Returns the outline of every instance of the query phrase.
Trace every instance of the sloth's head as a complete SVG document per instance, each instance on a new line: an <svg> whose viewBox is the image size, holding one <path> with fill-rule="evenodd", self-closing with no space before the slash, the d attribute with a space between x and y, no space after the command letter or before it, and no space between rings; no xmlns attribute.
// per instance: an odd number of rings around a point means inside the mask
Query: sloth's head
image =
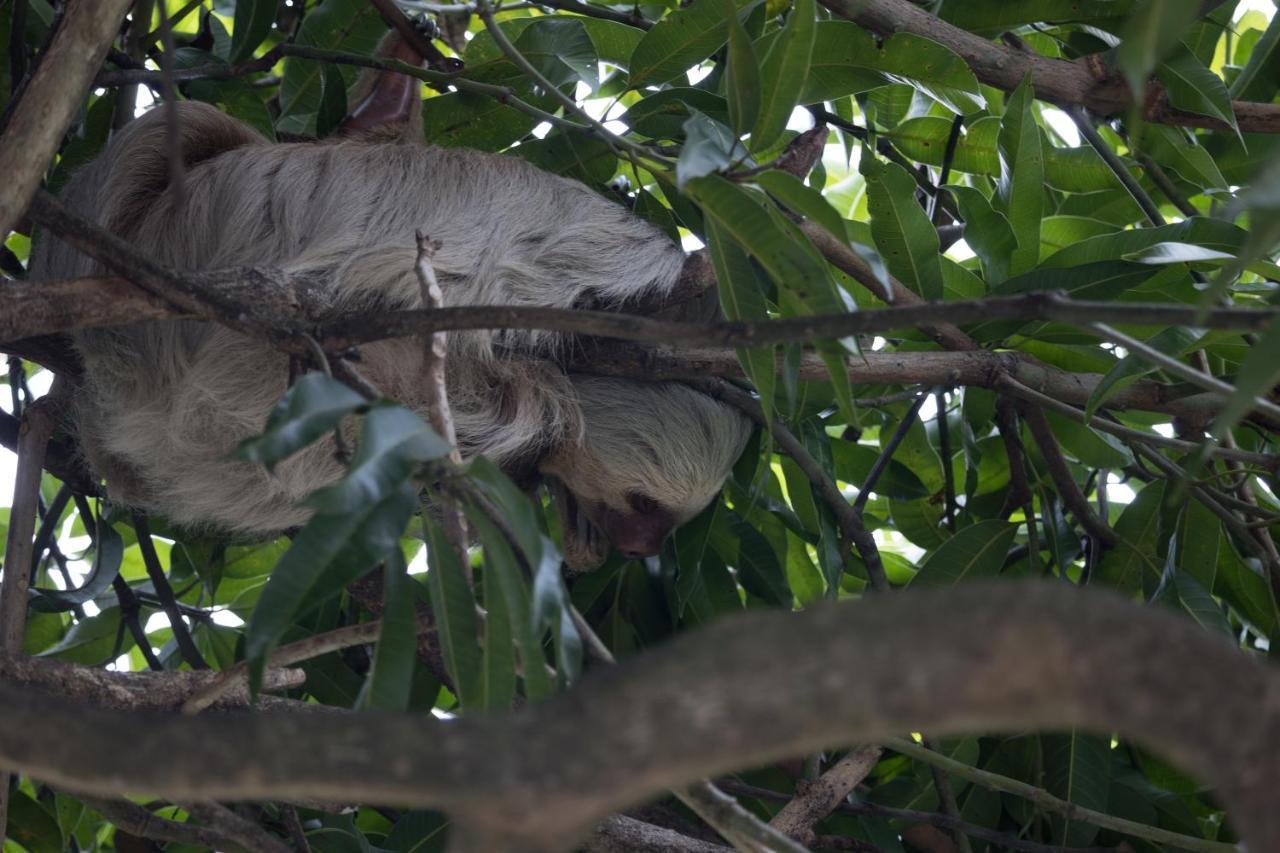
<svg viewBox="0 0 1280 853"><path fill-rule="evenodd" d="M601 565L611 545L626 557L655 556L672 530L693 518L717 496L751 433L750 423L736 410L678 383L645 383L607 378L574 376L572 381L582 409L583 431L580 440L563 445L543 460L539 470L553 478L553 493L562 522L564 557L570 568L581 572Z"/></svg>

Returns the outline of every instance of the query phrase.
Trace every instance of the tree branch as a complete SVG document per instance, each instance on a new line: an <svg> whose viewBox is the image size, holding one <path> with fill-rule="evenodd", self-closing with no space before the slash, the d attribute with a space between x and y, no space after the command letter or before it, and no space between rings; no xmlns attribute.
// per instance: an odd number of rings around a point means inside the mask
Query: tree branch
<svg viewBox="0 0 1280 853"><path fill-rule="evenodd" d="M827 817L874 768L884 750L878 746L864 746L850 751L816 780L800 784L794 797L776 813L770 822L772 826L807 843L812 841L816 824Z"/></svg>
<svg viewBox="0 0 1280 853"><path fill-rule="evenodd" d="M74 117L82 105L91 81L98 70L132 0L68 0L58 31L27 82L0 138L0 175L4 175L5 189L0 194L0 239L7 237L30 202Z"/></svg>
<svg viewBox="0 0 1280 853"><path fill-rule="evenodd" d="M1133 96L1125 82L1110 68L1097 69L1097 57L1069 61L1021 52L947 23L906 0L820 0L831 11L885 37L897 32L911 32L942 44L961 56L981 82L1011 92L1029 75L1036 97L1064 108L1080 105L1099 115L1124 115L1133 105ZM1152 80L1142 106L1145 119L1167 124L1233 131L1222 121L1169 106L1163 86ZM1233 101L1232 106L1241 132L1280 133L1280 104Z"/></svg>
<svg viewBox="0 0 1280 853"><path fill-rule="evenodd" d="M861 334L883 334L905 329L935 327L945 319L960 324L1001 320L1052 321L1084 326L1093 323L1157 326L1181 325L1260 333L1278 316L1275 308L1215 308L1201 315L1198 307L1167 303L1110 302L1075 300L1058 291L1038 291L1015 295L932 302L902 300L887 307L848 313L753 321L685 322L627 313L515 306L455 306L359 314L324 323L313 320L330 307L326 298L274 270L223 270L193 276L168 270L135 266L132 256L109 259L99 251L94 256L119 268L123 277L95 277L40 283L6 282L0 290L6 298L0 306L0 341L12 341L94 327L149 320L203 317L232 325L223 314L246 309L233 300L248 296L248 288L261 288L256 309L264 325L285 328L310 325L328 350L336 350L376 340L461 330L522 328L645 342L688 345L757 346L786 342L814 342ZM199 292L186 308L175 307L171 289L159 276ZM273 287L285 291L270 301L279 310L274 314L261 304ZM949 348L958 351L978 349L971 343Z"/></svg>
<svg viewBox="0 0 1280 853"><path fill-rule="evenodd" d="M1140 607L1109 593L1054 584L980 584L837 604L801 613L756 612L727 619L585 679L574 691L512 714L441 721L406 715L339 715L234 714L192 717L90 710L7 685L0 686L0 762L48 782L100 794L142 789L177 798L312 798L440 807L461 821L531 842L562 847L611 812L692 778L760 764L838 743L878 741L898 732L927 729L941 735L978 730L1079 727L1112 732L1157 750L1217 789L1244 841L1255 849L1280 849L1280 818L1272 799L1280 780L1280 676L1176 614ZM874 649L855 668L843 665L848 648ZM298 743L327 743L326 750L296 749Z"/></svg>

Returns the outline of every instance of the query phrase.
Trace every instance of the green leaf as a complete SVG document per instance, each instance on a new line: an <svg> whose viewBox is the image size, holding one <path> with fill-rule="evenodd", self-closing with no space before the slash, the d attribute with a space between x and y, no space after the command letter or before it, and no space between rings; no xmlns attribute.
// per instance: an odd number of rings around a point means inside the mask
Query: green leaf
<svg viewBox="0 0 1280 853"><path fill-rule="evenodd" d="M1143 128L1142 135L1143 144L1152 158L1186 180L1199 185L1203 189L1226 189L1228 184L1211 154L1201 145L1196 137L1187 135L1182 129L1152 124Z"/></svg>
<svg viewBox="0 0 1280 853"><path fill-rule="evenodd" d="M329 50L337 50L370 55L387 29L376 9L363 0L323 0L306 14L296 38L297 44ZM324 70L329 64L308 59L288 57L285 62L279 93L280 115L276 126L282 131L306 135L314 133L323 93ZM340 70L348 86L354 81L357 71L348 65Z"/></svg>
<svg viewBox="0 0 1280 853"><path fill-rule="evenodd" d="M471 148L490 152L502 150L529 134L538 123L537 119L495 99L482 95L466 92L449 92L424 99L422 117L424 138L432 144L447 147Z"/></svg>
<svg viewBox="0 0 1280 853"><path fill-rule="evenodd" d="M947 532L940 526L942 513L938 506L926 498L914 500L890 500L889 505L892 522L899 532L914 545L929 550L941 547L949 540Z"/></svg>
<svg viewBox="0 0 1280 853"><path fill-rule="evenodd" d="M477 641L476 604L463 569L456 554L444 534L439 522L428 514L423 520L427 534L428 562L427 585L444 663L453 680L459 700L467 711L484 706L485 686L481 679L481 653Z"/></svg>
<svg viewBox="0 0 1280 853"><path fill-rule="evenodd" d="M534 630L540 633L544 630L550 630L553 640L559 684L563 689L571 686L581 674L583 651L583 643L572 617L572 606L561 569L561 559L552 542L544 538L541 560L535 570L533 586L533 602Z"/></svg>
<svg viewBox="0 0 1280 853"><path fill-rule="evenodd" d="M1241 248L1249 235L1245 230L1220 219L1201 217L1191 217L1181 222L1157 227L1125 230L1088 239L1055 253L1042 266L1049 268L1064 268L1099 261L1120 259L1127 255L1145 250L1159 243L1169 242L1194 245L1235 255Z"/></svg>
<svg viewBox="0 0 1280 853"><path fill-rule="evenodd" d="M821 192L807 185L803 181L791 174L775 169L769 169L756 176L754 181L786 207L809 218L814 220L842 242L847 242L844 220Z"/></svg>
<svg viewBox="0 0 1280 853"><path fill-rule="evenodd" d="M979 191L969 186L949 185L947 189L955 199L965 225L965 240L982 263L987 282L993 285L998 284L1008 277L1010 261L1017 246L1017 239L1006 216L992 206L991 201Z"/></svg>
<svg viewBox="0 0 1280 853"><path fill-rule="evenodd" d="M893 163L882 162L869 154L864 154L858 167L866 179L868 208L871 219L871 231L876 247L890 271L913 291L929 301L943 298L943 278L939 260L940 246L936 230L915 198L916 184L905 169Z"/></svg>
<svg viewBox="0 0 1280 853"><path fill-rule="evenodd" d="M984 520L959 530L928 556L911 582L913 586L952 584L968 579L995 577L1000 573L1017 530L1017 526L1000 520Z"/></svg>
<svg viewBox="0 0 1280 853"><path fill-rule="evenodd" d="M7 827L4 836L12 841L21 845L21 849L30 853L60 853L67 849L63 844L62 833L56 818L37 801L21 790L14 790L9 794Z"/></svg>
<svg viewBox="0 0 1280 853"><path fill-rule="evenodd" d="M1105 552L1097 567L1094 579L1128 593L1136 594L1143 590L1144 580L1153 581L1161 577L1163 570L1157 551L1160 529L1161 504L1164 497L1165 481L1157 480L1144 487L1123 511L1113 526L1119 540L1114 547Z"/></svg>
<svg viewBox="0 0 1280 853"><path fill-rule="evenodd" d="M1015 275L1034 268L1039 263L1040 223L1043 216L1044 182L1044 167L1041 137L1032 109L1034 95L1029 79L1024 79L1007 101L998 141L1001 169L997 189L998 208L1004 213L1013 231L1017 244L1009 263L1010 272Z"/></svg>
<svg viewBox="0 0 1280 853"><path fill-rule="evenodd" d="M404 711L409 708L416 652L416 627L414 583L408 574L403 554L399 549L392 549L384 565L384 608L381 628L371 669L365 683L362 707L392 711Z"/></svg>
<svg viewBox="0 0 1280 853"><path fill-rule="evenodd" d="M762 284L745 253L723 230L713 219L706 222L707 246L715 271L719 300L727 320L763 320L769 317ZM774 414L774 394L776 383L774 347L744 347L737 350L738 357L748 377L760 395L760 403L767 423L772 425Z"/></svg>
<svg viewBox="0 0 1280 853"><path fill-rule="evenodd" d="M262 434L243 441L234 453L234 457L266 466L269 471L279 462L337 428L343 418L365 405L365 400L344 384L321 373L311 372L298 379L275 406L268 418Z"/></svg>
<svg viewBox="0 0 1280 853"><path fill-rule="evenodd" d="M800 100L801 92L807 78L816 35L816 9L814 0L795 0L784 27L772 42L762 61L760 106L757 119L751 132L751 150L760 152L774 144L785 128L793 109Z"/></svg>
<svg viewBox="0 0 1280 853"><path fill-rule="evenodd" d="M339 482L315 492L305 502L327 516L354 512L397 493L416 466L424 462L445 457L450 451L451 447L414 413L398 405L380 404L370 409L364 418L360 442L348 471Z"/></svg>
<svg viewBox="0 0 1280 853"><path fill-rule="evenodd" d="M1147 79L1155 68L1179 46L1181 38L1200 15L1200 5L1182 0L1141 0L1135 6L1120 34L1122 41L1115 54L1116 63L1133 93L1145 92Z"/></svg>
<svg viewBox="0 0 1280 853"><path fill-rule="evenodd" d="M946 3L941 6L938 13L943 20L968 30L994 34L1023 25L1051 21L1094 21L1098 19L1114 18L1119 12L1115 0L1018 0L1018 2L1000 2Z"/></svg>
<svg viewBox="0 0 1280 853"><path fill-rule="evenodd" d="M649 94L631 106L621 117L621 122L640 135L657 140L670 140L683 139L686 133L685 124L694 113L700 113L726 127L730 122L727 103L723 97L700 89L684 87L673 87Z"/></svg>
<svg viewBox="0 0 1280 853"><path fill-rule="evenodd" d="M1229 638L1234 638L1234 630L1219 604L1213 598L1205 587L1191 575L1179 572L1173 575L1172 581L1173 591L1182 610L1200 625L1206 629L1220 633Z"/></svg>
<svg viewBox="0 0 1280 853"><path fill-rule="evenodd" d="M124 541L111 525L100 516L96 522L95 550L91 570L80 587L67 590L45 589L31 589L31 607L38 612L56 612L70 610L95 598L111 586L120 569L124 553Z"/></svg>
<svg viewBox="0 0 1280 853"><path fill-rule="evenodd" d="M184 84L184 90L189 98L206 102L217 106L224 112L250 126L265 138L272 141L276 139L273 118L260 92L243 79L221 80L194 80Z"/></svg>
<svg viewBox="0 0 1280 853"><path fill-rule="evenodd" d="M1050 187L1073 193L1113 190L1123 193L1114 174L1094 150L1087 147L1064 147L1048 146L1043 149L1045 183ZM994 116L986 116L970 122L958 141L951 163L953 171L997 177L1001 170L998 140L1001 128L1001 118ZM952 120L939 116L916 116L903 121L885 135L906 157L934 166L942 166ZM1132 199L1126 193L1125 197L1132 205Z"/></svg>
<svg viewBox="0 0 1280 853"><path fill-rule="evenodd" d="M1202 587L1207 590L1213 589L1216 581L1221 539L1223 535L1223 522L1210 510L1197 500L1187 502L1178 522L1175 554L1178 573L1192 578Z"/></svg>
<svg viewBox="0 0 1280 853"><path fill-rule="evenodd" d="M668 82L708 57L727 42L729 28L723 5L716 2L698 2L672 12L654 25L637 44L630 58L630 88L634 89ZM755 6L760 0L748 0L748 2L735 4L740 11Z"/></svg>
<svg viewBox="0 0 1280 853"><path fill-rule="evenodd" d="M1112 762L1109 738L1074 731L1068 735L1046 735L1042 737L1044 756L1044 783L1046 788L1057 797L1081 807L1105 813L1108 811ZM1083 821L1053 817L1053 843L1080 848L1093 844L1098 831L1098 827Z"/></svg>
<svg viewBox="0 0 1280 853"><path fill-rule="evenodd" d="M1254 559L1246 561L1238 555L1229 537L1223 536L1219 542L1219 551L1214 592L1226 601L1261 633L1275 641L1280 623L1280 612L1268 581Z"/></svg>
<svg viewBox="0 0 1280 853"><path fill-rule="evenodd" d="M251 57L254 51L270 33L275 20L279 0L240 0L235 5L234 23L228 60L234 64L243 62Z"/></svg>
<svg viewBox="0 0 1280 853"><path fill-rule="evenodd" d="M1046 410L1045 415L1056 437L1068 454L1089 468L1123 468L1134 463L1133 453L1115 436L1094 430L1072 419L1051 410Z"/></svg>
<svg viewBox="0 0 1280 853"><path fill-rule="evenodd" d="M878 48L863 56L871 60L874 67L896 79L923 91L958 114L974 114L984 109L986 102L976 77L965 61L947 46L923 36L907 32L897 32L881 43Z"/></svg>
<svg viewBox="0 0 1280 853"><path fill-rule="evenodd" d="M524 556L531 565L537 565L542 558L545 540L539 525L537 513L527 493L519 488L498 466L486 457L477 457L468 464L468 473L473 483L492 503L500 513L513 533Z"/></svg>
<svg viewBox="0 0 1280 853"><path fill-rule="evenodd" d="M571 19L586 29L599 59L614 65L627 67L629 59L645 32L635 27L615 21L583 17ZM466 54L469 73L491 63L500 63L510 67L502 50L496 43L487 29L482 29L467 43ZM516 42L526 30L551 20L565 20L542 17L508 18L500 23L501 30L511 41Z"/></svg>
<svg viewBox="0 0 1280 853"><path fill-rule="evenodd" d="M1235 390L1223 405L1212 425L1212 433L1220 441L1233 426L1253 409L1255 397L1268 397L1280 379L1280 318L1277 318L1258 339L1256 345L1249 348L1235 381Z"/></svg>
<svg viewBox="0 0 1280 853"><path fill-rule="evenodd" d="M1159 67L1157 75L1165 87L1170 105L1176 108L1218 119L1238 131L1236 120L1230 97L1223 81L1182 45L1178 45L1170 58Z"/></svg>
<svg viewBox="0 0 1280 853"><path fill-rule="evenodd" d="M1229 262L1235 260L1235 255L1202 246L1179 242L1169 241L1157 243L1123 255L1122 259L1153 265L1160 265L1176 263L1211 262Z"/></svg>
<svg viewBox="0 0 1280 853"><path fill-rule="evenodd" d="M739 136L749 132L755 124L760 111L761 70L749 36L734 12L733 0L722 0L725 7L725 17L729 24L728 47L728 67L725 76L725 89L732 126Z"/></svg>
<svg viewBox="0 0 1280 853"><path fill-rule="evenodd" d="M832 284L825 267L807 247L807 241L796 241L781 223L775 220L748 190L717 175L708 175L688 182L684 190L700 207L708 219L713 221L761 265L779 287L785 288L803 303L809 303L830 291Z"/></svg>
<svg viewBox="0 0 1280 853"><path fill-rule="evenodd" d="M543 171L572 178L590 186L603 186L612 179L617 170L618 158L606 142L598 138L574 133L552 133L542 139L524 140L510 153L528 160L538 166Z"/></svg>
<svg viewBox="0 0 1280 853"><path fill-rule="evenodd" d="M111 659L118 637L122 639L121 654L134 646L132 636L121 623L121 615L119 607L109 607L92 616L77 621L59 642L39 653L39 657L54 657L65 661L93 666L102 666Z"/></svg>
<svg viewBox="0 0 1280 853"><path fill-rule="evenodd" d="M320 104L315 117L315 132L318 137L326 137L338 129L348 113L346 85L339 66L332 64L325 64L321 79L322 83Z"/></svg>
<svg viewBox="0 0 1280 853"><path fill-rule="evenodd" d="M594 90L599 86L598 70L600 58L581 18L535 18L514 40L514 47L555 86L563 86L580 80Z"/></svg>
<svg viewBox="0 0 1280 853"><path fill-rule="evenodd" d="M814 39L809 56L808 68L797 103L808 104L846 99L851 95L875 89L889 82L888 78L863 59L867 54L859 50L864 43L871 52L875 50L874 44L866 31L854 23L846 21L819 21L816 26ZM757 42L757 54L772 55L772 47L780 36L779 31L772 31Z"/></svg>
<svg viewBox="0 0 1280 853"><path fill-rule="evenodd" d="M402 482L395 490L378 502L359 504L350 510L335 515L317 514L299 533L272 573L248 622L245 641L245 657L251 664L251 683L259 681L265 656L307 605L314 605L335 594L393 551L399 552L401 536L416 504L413 490Z"/></svg>
<svg viewBox="0 0 1280 853"><path fill-rule="evenodd" d="M874 448L848 441L833 441L831 448L837 478L841 481L857 486L865 481L881 452ZM926 497L931 493L911 469L895 459L891 458L877 480L873 490L876 494L899 500L908 501Z"/></svg>
<svg viewBox="0 0 1280 853"><path fill-rule="evenodd" d="M486 609L493 606L495 594L502 599L501 605L510 624L510 631L519 654L525 694L528 699L535 702L547 697L553 692L553 686L548 675L542 650L541 633L535 626L529 588L517 562L516 556L503 535L485 514L468 507L468 517L484 549L485 597Z"/></svg>
<svg viewBox="0 0 1280 853"><path fill-rule="evenodd" d="M1086 418L1091 418L1100 406L1113 394L1155 370L1147 361L1132 355L1127 355L1108 371L1092 392L1085 408ZM1167 355L1178 357L1191 349L1202 338L1202 332L1186 327L1177 326L1162 330L1146 341L1148 345Z"/></svg>
<svg viewBox="0 0 1280 853"><path fill-rule="evenodd" d="M415 810L403 813L395 823L390 832L380 844L380 849L397 853L442 853L445 847L443 843L449 824L444 815L438 812L426 810Z"/></svg>
<svg viewBox="0 0 1280 853"><path fill-rule="evenodd" d="M686 142L682 147L676 166L677 185L683 190L689 182L727 168L737 161L744 160L747 156L746 150L730 128L694 110L692 115L684 124Z"/></svg>
<svg viewBox="0 0 1280 853"><path fill-rule="evenodd" d="M1280 43L1280 17L1273 15L1265 30L1248 54L1248 58L1240 72L1231 83L1229 91L1230 98L1251 101L1271 101L1276 91L1276 70L1280 65L1280 53L1277 48Z"/></svg>
<svg viewBox="0 0 1280 853"><path fill-rule="evenodd" d="M740 582L747 591L769 603L783 607L791 607L792 595L787 583L785 570L778 555L765 537L754 527L734 511L719 513L714 519L708 541L714 551L728 565L737 571Z"/></svg>

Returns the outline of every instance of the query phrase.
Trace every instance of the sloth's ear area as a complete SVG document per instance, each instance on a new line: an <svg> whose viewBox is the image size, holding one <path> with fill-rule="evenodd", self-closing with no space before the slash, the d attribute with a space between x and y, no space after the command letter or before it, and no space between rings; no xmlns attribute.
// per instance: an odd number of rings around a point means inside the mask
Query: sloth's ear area
<svg viewBox="0 0 1280 853"><path fill-rule="evenodd" d="M349 113L340 126L341 135L369 140L405 140L421 138L422 82L416 78L392 71L365 69L358 80ZM426 59L393 28L381 41L375 54L378 58L398 60L417 67L424 65Z"/></svg>

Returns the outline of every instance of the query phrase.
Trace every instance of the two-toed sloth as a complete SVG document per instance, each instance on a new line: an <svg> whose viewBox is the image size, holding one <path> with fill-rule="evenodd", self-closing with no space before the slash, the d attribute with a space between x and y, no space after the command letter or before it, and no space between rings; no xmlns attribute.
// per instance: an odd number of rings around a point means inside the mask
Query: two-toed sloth
<svg viewBox="0 0 1280 853"><path fill-rule="evenodd" d="M156 110L131 123L71 182L63 196L69 204L173 269L202 270L243 266L276 267L328 287L340 311L419 306L414 231L441 242L433 260L448 305L619 306L671 290L685 256L662 232L579 183L546 173L517 158L400 142L269 143L243 124L200 102L180 103L181 148L186 171L181 201L169 190L164 110ZM653 555L672 528L690 519L717 495L750 430L740 414L684 386L565 374L553 361L568 343L562 336L530 331L449 333L447 386L463 456L487 455L520 480L548 474L560 488L566 558L575 569L599 565L611 543L626 555ZM267 536L304 522L310 513L298 502L342 473L329 442L320 442L277 466L274 472L226 458L242 439L257 433L288 384L288 359L266 344L210 322L170 321L82 331L74 338L85 368L76 396L76 422L86 458L120 503L159 512L181 525L222 531L242 539ZM423 413L428 399L421 342L402 338L362 346L359 369L384 393ZM49 280L102 273L95 263L51 237L36 246L31 277Z"/></svg>

